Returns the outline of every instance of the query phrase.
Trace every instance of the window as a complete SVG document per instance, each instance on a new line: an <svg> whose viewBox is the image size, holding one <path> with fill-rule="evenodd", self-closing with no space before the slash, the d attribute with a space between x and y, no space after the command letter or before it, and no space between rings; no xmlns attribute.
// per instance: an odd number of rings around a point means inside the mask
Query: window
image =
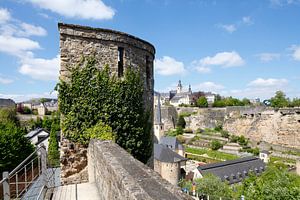
<svg viewBox="0 0 300 200"><path fill-rule="evenodd" d="M150 78L151 74L150 69L152 67L150 66L151 62L149 56L146 56L146 81L148 88L150 86L151 82L151 76Z"/></svg>
<svg viewBox="0 0 300 200"><path fill-rule="evenodd" d="M124 58L123 60L124 54L124 48L120 47L118 47L118 77L122 77L123 76L124 68Z"/></svg>

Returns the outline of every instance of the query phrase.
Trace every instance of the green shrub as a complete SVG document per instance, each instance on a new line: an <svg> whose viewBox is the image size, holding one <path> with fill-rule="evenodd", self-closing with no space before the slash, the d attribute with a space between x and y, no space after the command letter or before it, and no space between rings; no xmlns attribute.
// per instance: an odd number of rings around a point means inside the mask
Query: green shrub
<svg viewBox="0 0 300 200"><path fill-rule="evenodd" d="M222 143L220 141L216 140L212 140L211 145L211 149L213 150L217 150L221 148L222 147L223 147Z"/></svg>
<svg viewBox="0 0 300 200"><path fill-rule="evenodd" d="M116 135L115 142L142 162L146 162L151 155L152 149L152 144L150 116L149 110L145 109L143 94L144 94L144 85L139 72L130 67L126 67L126 70L122 79L112 75L108 66L103 66L103 69L99 70L99 66L94 58L83 58L77 67L70 69L70 75L68 81L60 80L60 83L57 85L60 111L64 117L62 120L62 129L65 137L74 142L78 142L89 143L83 139L87 140L91 137L85 135L87 129L93 127L100 121L109 126Z"/></svg>

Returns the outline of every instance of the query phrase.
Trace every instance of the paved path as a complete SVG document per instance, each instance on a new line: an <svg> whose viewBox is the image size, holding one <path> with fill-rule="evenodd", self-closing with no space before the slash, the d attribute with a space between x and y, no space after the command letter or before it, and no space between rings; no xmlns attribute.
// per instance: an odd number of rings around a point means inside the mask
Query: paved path
<svg viewBox="0 0 300 200"><path fill-rule="evenodd" d="M96 186L92 183L81 183L83 184L78 184L66 185L58 187L54 189L53 196L52 200L98 200L99 198L98 192ZM76 197L77 195L77 199Z"/></svg>

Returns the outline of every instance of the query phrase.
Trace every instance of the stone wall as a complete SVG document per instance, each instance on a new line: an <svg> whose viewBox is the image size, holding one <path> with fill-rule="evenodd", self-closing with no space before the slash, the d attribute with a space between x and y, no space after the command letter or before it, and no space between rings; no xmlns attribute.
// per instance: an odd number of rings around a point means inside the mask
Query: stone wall
<svg viewBox="0 0 300 200"><path fill-rule="evenodd" d="M119 60L118 48L123 48L123 54L124 72L128 66L139 71L141 78L144 82L144 100L147 108L152 112L153 104L154 83L153 68L153 63L155 56L155 49L153 45L148 42L131 35L113 30L97 28L68 24L59 23L58 25L60 36L60 79L67 80L69 73L68 68L71 68L75 66L79 63L83 56L94 56L98 63L100 70L104 65L109 65L112 75L118 75L118 58Z"/></svg>
<svg viewBox="0 0 300 200"><path fill-rule="evenodd" d="M177 120L177 116L178 118L177 113L175 107L171 106L162 106L161 109L161 116L162 122L164 125L164 130L167 130L175 128L175 127Z"/></svg>
<svg viewBox="0 0 300 200"><path fill-rule="evenodd" d="M95 183L99 191L100 196L100 200L117 200L121 199L142 200L152 200L163 199L167 200L192 199L192 198L183 193L178 187L172 185L160 177L160 175L142 163L136 160L124 150L116 144L109 141L92 140L89 145L88 152L88 161L89 182Z"/></svg>
<svg viewBox="0 0 300 200"><path fill-rule="evenodd" d="M186 128L190 128L194 130L208 128L213 128L219 124L222 124L224 129L236 135L243 135L253 141L253 144L262 144L266 147L270 147L278 149L285 149L293 148L300 149L300 108L290 108L274 110L274 109L266 107L246 107L207 108L197 108L196 113L194 108L181 108L177 109L177 112L188 112L193 113L190 117L185 117L186 123ZM162 116L162 120L164 120L164 116Z"/></svg>
<svg viewBox="0 0 300 200"><path fill-rule="evenodd" d="M87 148L81 145L73 143L68 140L64 138L63 138L61 142L61 153L60 157L61 167L61 183L64 185L71 184L88 182L87 161Z"/></svg>
<svg viewBox="0 0 300 200"><path fill-rule="evenodd" d="M247 114L237 116L233 116L229 118L224 121L223 128L236 135L243 135L248 138L257 143L264 142L271 144L277 145L290 148L295 148L300 149L300 113L297 113L295 109L283 109L278 111L274 110L266 110L259 112L247 115Z"/></svg>

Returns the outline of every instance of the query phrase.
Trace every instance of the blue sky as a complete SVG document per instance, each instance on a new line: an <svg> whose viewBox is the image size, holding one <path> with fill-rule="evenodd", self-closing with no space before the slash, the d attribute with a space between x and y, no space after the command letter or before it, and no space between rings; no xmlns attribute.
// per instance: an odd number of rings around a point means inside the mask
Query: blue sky
<svg viewBox="0 0 300 200"><path fill-rule="evenodd" d="M274 95L276 90L282 90L291 98L300 97L300 0L206 0L87 0L83 1L77 0L0 0L0 98L12 98L17 101L25 100L34 97L55 97L53 90L58 78L59 60L59 37L57 29L57 22L71 23L119 30L137 36L150 42L156 47L155 74L155 90L160 91L167 91L175 88L179 78L187 89L189 83L194 91L210 91L219 93L225 96L256 98L264 99Z"/></svg>

